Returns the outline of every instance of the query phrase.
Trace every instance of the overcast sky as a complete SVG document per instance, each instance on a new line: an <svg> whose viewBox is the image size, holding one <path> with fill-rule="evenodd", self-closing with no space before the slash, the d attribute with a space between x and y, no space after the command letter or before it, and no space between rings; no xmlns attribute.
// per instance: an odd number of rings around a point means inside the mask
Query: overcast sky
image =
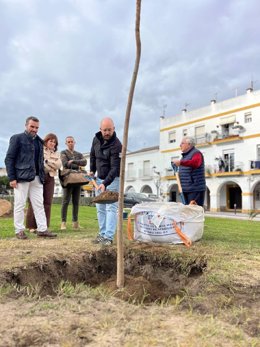
<svg viewBox="0 0 260 347"><path fill-rule="evenodd" d="M76 149L83 152L89 152L94 133L99 130L100 120L107 115L114 119L118 137L122 139L127 100L135 59L135 0L0 0L0 154L0 167L4 165L4 159L10 136L23 131L25 120L28 115L34 115L40 118L39 136L43 137L49 132L55 132L60 140L59 150L64 149L64 140L67 135L73 135L77 142ZM260 29L259 22L260 0L142 0L141 29L142 52L130 123L128 146L129 150L135 150L159 144L159 119L164 111L166 116L178 115L187 103L189 110L209 105L211 99L215 98L219 101L244 93L253 79L255 89L260 89Z"/></svg>

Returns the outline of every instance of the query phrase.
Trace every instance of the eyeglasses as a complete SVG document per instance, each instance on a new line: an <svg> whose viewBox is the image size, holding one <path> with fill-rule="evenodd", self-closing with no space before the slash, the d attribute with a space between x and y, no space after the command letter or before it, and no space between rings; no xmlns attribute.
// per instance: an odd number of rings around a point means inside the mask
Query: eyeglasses
<svg viewBox="0 0 260 347"><path fill-rule="evenodd" d="M111 132L115 129L111 128L108 128L104 129L99 129L103 132Z"/></svg>

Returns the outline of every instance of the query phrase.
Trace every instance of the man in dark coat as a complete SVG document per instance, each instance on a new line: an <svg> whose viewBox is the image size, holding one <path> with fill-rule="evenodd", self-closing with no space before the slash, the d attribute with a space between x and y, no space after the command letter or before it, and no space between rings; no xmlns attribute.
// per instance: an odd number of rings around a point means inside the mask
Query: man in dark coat
<svg viewBox="0 0 260 347"><path fill-rule="evenodd" d="M25 128L25 132L13 135L10 139L9 147L6 155L5 162L10 185L14 190L14 224L16 237L23 240L28 238L25 233L24 218L24 211L26 204L27 197L29 197L33 208L37 225L37 236L42 237L56 237L56 235L47 230L46 216L44 211L43 198L44 167L43 148L43 141L37 134L39 127L39 122L38 118L31 116L26 119Z"/></svg>

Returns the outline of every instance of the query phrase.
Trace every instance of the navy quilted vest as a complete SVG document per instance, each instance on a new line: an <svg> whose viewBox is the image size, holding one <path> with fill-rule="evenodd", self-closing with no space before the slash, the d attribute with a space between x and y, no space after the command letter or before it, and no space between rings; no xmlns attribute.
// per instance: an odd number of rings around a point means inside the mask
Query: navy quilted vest
<svg viewBox="0 0 260 347"><path fill-rule="evenodd" d="M180 178L183 192L196 192L205 191L206 189L205 175L204 160L203 155L201 154L203 160L202 164L199 168L195 169L194 169L190 167L180 166L179 169ZM196 153L202 153L194 147L187 152L182 154L182 159L185 160L191 160L194 154Z"/></svg>

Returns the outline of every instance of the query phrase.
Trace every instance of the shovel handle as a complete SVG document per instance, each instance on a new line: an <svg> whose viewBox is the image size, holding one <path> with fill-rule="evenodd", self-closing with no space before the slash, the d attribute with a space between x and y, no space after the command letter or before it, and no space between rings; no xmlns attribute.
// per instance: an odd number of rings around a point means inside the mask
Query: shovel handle
<svg viewBox="0 0 260 347"><path fill-rule="evenodd" d="M94 178L88 175L85 176L85 177L90 180L95 188L96 189L98 190L98 186Z"/></svg>
<svg viewBox="0 0 260 347"><path fill-rule="evenodd" d="M186 201L183 193L180 179L179 175L178 168L175 164L172 163L172 167L173 167L176 178L178 188L181 199L181 202L185 205L186 205Z"/></svg>

